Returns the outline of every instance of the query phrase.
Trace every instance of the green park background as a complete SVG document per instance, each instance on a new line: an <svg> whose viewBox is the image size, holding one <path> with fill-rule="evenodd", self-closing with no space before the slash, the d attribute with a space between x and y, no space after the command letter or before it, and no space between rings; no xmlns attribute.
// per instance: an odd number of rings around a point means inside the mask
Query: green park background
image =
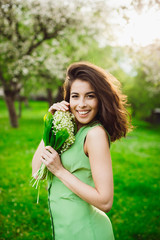
<svg viewBox="0 0 160 240"><path fill-rule="evenodd" d="M122 92L127 95L128 103L127 107L132 119L133 130L124 138L111 144L111 151L114 179L114 200L112 208L108 215L112 223L116 240L160 240L160 228L159 211L160 193L159 189L160 181L159 173L160 165L160 77L159 73L160 65L160 48L158 39L145 46L138 46L134 44L122 46L118 44L115 34L118 30L111 20L110 12L114 11L119 14L124 21L130 16L130 10L140 13L154 7L160 9L155 0L148 4L144 1L130 1L130 5L116 7L116 4L104 5L110 1L85 1L85 9L82 1L75 0L74 5L67 1L44 1L34 1L0 0L0 89L0 228L0 240L52 240L52 235L47 196L47 182L41 183L39 204L37 204L37 191L30 182L32 177L32 169L31 164L34 153L43 136L43 117L52 103L62 99L62 87L65 77L66 69L70 63L77 61L88 61L101 67L112 74L120 81Z"/></svg>
<svg viewBox="0 0 160 240"><path fill-rule="evenodd" d="M47 240L51 239L51 229L47 198L47 183L41 184L39 205L36 203L37 199L37 190L30 185L31 175L31 161L34 153L42 137L43 131L43 117L48 108L47 102L29 101L29 108L23 107L23 116L20 120L20 126L17 130L9 127L8 115L6 109L5 103L1 99L0 104L1 111L0 126L0 134L1 138L0 145L1 154L0 183L0 204L1 208L0 219L0 238L5 240L14 239L18 240L23 239L29 240L31 239L35 240L39 239L43 240ZM147 122L134 120L133 122L136 127L125 139L112 143L111 150L114 179L114 201L112 209L108 214L112 222L116 239L131 240L147 240L158 240L160 236L159 229L159 159L160 154L159 143L159 138L160 126L155 126Z"/></svg>

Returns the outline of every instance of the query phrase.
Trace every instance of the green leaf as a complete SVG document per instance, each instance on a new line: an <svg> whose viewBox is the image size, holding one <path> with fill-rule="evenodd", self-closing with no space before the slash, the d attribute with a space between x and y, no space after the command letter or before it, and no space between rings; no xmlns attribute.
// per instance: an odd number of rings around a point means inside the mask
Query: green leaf
<svg viewBox="0 0 160 240"><path fill-rule="evenodd" d="M52 130L51 132L50 143L48 144L52 147L54 147L55 141L55 136Z"/></svg>
<svg viewBox="0 0 160 240"><path fill-rule="evenodd" d="M53 116L49 111L44 117L44 128L43 139L45 146L49 145L51 136L52 128L53 122L52 124L53 120Z"/></svg>
<svg viewBox="0 0 160 240"><path fill-rule="evenodd" d="M69 136L69 134L67 130L68 129L61 129L58 133L57 131L55 142L54 149L57 150L62 146Z"/></svg>

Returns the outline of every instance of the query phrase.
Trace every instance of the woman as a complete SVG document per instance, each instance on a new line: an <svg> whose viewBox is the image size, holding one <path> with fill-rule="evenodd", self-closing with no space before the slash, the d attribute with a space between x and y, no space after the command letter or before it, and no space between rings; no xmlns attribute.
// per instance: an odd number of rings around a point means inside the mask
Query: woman
<svg viewBox="0 0 160 240"><path fill-rule="evenodd" d="M127 118L128 114L125 108L125 99L118 89L113 83L116 79L102 69L92 64L84 62L73 63L68 69L66 80L64 86L64 101L52 105L49 110L52 113L59 110L66 111L70 111L74 114L76 121L78 130L75 142L70 149L63 153L60 157L56 151L50 146L45 147L42 140L33 158L32 164L33 170L33 174L38 170L42 162L46 165L49 171L53 173L53 180L48 189L49 201L49 207L51 216L53 231L53 238L57 240L113 240L114 238L111 222L105 213L111 210L113 199L113 179L111 158L109 149L110 141L114 141L125 136L129 128L129 126Z"/></svg>

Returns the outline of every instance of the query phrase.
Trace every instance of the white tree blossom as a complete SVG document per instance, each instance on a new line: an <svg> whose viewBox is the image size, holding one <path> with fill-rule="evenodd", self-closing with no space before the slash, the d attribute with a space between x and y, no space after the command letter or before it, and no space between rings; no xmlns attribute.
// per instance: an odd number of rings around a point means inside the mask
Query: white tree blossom
<svg viewBox="0 0 160 240"><path fill-rule="evenodd" d="M42 79L62 79L64 75L64 69L67 62L69 63L76 58L75 54L79 47L90 37L97 37L101 30L100 26L106 24L109 17L109 10L105 2L96 0L94 1L74 0L76 1L62 0L48 0L44 1L40 0L34 1L36 0L0 0L0 29L1 33L0 38L0 50L1 54L0 59L0 82L4 90L5 97L10 114L11 119L14 114L14 121L11 120L12 124L16 126L16 114L12 103L17 95L26 84L34 84L36 76L37 80ZM61 46L64 42L65 49ZM50 81L45 83L51 85Z"/></svg>

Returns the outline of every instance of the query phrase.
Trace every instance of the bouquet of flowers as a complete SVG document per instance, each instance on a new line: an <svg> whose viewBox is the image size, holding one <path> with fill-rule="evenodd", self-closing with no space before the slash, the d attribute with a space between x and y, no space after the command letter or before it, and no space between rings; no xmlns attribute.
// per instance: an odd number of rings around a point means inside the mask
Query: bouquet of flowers
<svg viewBox="0 0 160 240"><path fill-rule="evenodd" d="M50 146L54 148L59 154L60 155L68 149L69 149L72 144L73 144L75 140L75 136L77 129L75 122L74 116L71 112L67 111L66 112L60 111L56 111L53 116L49 111L44 117L44 128L43 139L45 146ZM36 188L38 187L40 180L42 180L46 179L51 180L53 175L48 170L44 163L42 163L40 169L35 173L35 177L36 179L33 185L34 187L36 184Z"/></svg>

